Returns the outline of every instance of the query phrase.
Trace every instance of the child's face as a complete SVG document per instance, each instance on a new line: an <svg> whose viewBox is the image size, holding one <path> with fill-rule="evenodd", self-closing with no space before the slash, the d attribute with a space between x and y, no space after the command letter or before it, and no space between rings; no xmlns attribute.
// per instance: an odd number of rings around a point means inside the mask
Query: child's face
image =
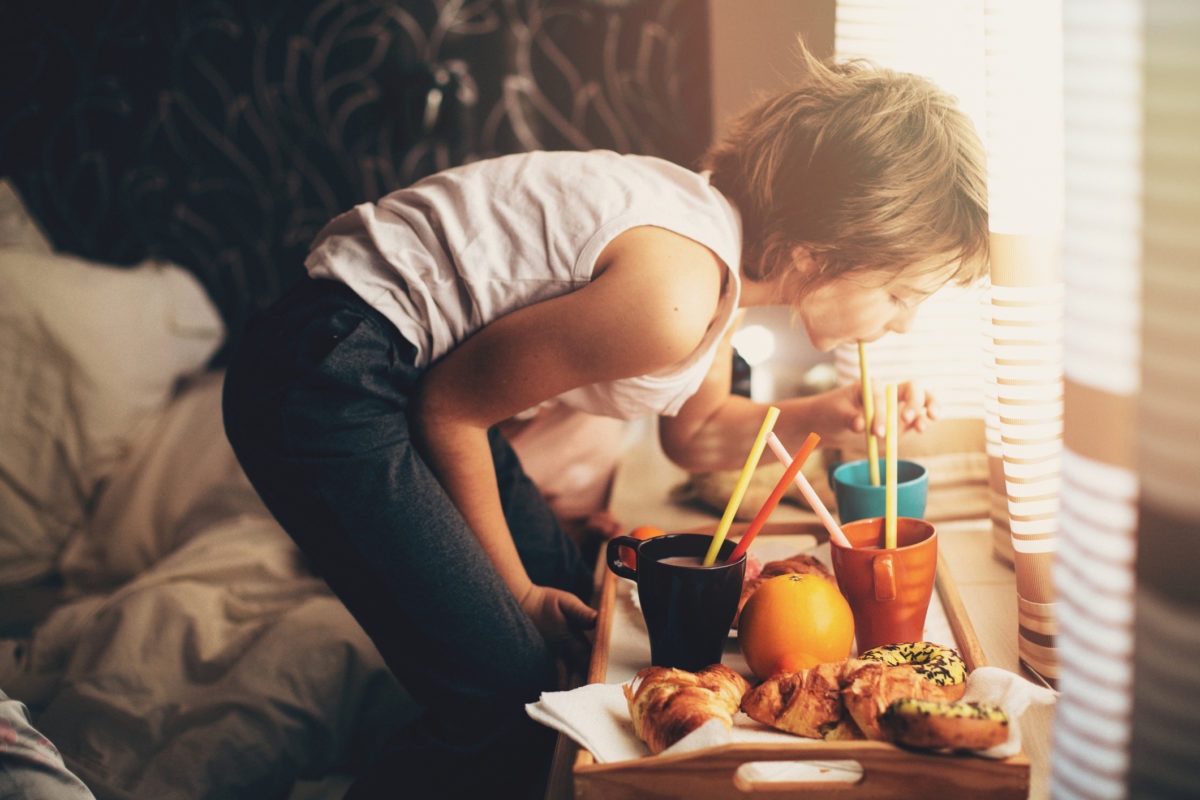
<svg viewBox="0 0 1200 800"><path fill-rule="evenodd" d="M937 257L896 274L883 271L839 277L807 294L798 305L798 314L814 347L822 352L828 352L838 345L874 341L889 332L905 332L910 327L920 303L946 284L955 271L955 264L946 264L945 258Z"/></svg>

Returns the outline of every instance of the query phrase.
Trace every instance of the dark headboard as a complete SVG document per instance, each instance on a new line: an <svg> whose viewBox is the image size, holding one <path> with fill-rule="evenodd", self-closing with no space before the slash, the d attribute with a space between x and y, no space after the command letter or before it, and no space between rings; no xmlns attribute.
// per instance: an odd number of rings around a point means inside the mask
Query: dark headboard
<svg viewBox="0 0 1200 800"><path fill-rule="evenodd" d="M300 275L309 240L330 217L358 202L376 197L440 168L494 154L532 149L604 149L655 154L692 166L711 136L706 0L92 0L8 0L0 5L0 173L11 179L57 249L99 261L127 265L151 257L176 262L198 275L235 335L247 317Z"/></svg>

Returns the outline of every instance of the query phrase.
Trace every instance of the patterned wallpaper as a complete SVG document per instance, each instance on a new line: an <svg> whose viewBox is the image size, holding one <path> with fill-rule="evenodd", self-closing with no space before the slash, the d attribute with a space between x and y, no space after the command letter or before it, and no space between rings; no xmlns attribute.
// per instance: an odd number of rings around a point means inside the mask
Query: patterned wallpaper
<svg viewBox="0 0 1200 800"><path fill-rule="evenodd" d="M493 154L523 150L606 148L659 155L691 165L711 136L706 0L93 0L5 0L0 12L0 172L11 178L58 248L107 263L130 264L151 256L178 262L198 275L236 333L247 316L302 273L301 263L311 237L333 214L443 167Z"/></svg>

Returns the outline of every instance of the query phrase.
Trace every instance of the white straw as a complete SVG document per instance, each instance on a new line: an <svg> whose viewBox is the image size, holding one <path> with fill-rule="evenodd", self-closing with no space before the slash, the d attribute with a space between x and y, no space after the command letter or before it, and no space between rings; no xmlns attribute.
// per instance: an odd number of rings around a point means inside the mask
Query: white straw
<svg viewBox="0 0 1200 800"><path fill-rule="evenodd" d="M849 548L853 547L804 474L801 470L796 474L794 482L804 497L827 529L832 539L836 540L842 547ZM792 458L775 433L771 432L768 437L768 444L778 459L786 466L792 462Z"/></svg>

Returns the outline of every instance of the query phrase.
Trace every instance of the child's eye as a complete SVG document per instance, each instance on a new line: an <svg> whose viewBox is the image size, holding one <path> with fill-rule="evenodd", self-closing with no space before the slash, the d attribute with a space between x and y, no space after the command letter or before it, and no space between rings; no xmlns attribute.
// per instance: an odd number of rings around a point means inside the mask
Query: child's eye
<svg viewBox="0 0 1200 800"><path fill-rule="evenodd" d="M891 294L890 297L892 304L902 308L908 308L908 303L904 299L899 296L895 294Z"/></svg>

